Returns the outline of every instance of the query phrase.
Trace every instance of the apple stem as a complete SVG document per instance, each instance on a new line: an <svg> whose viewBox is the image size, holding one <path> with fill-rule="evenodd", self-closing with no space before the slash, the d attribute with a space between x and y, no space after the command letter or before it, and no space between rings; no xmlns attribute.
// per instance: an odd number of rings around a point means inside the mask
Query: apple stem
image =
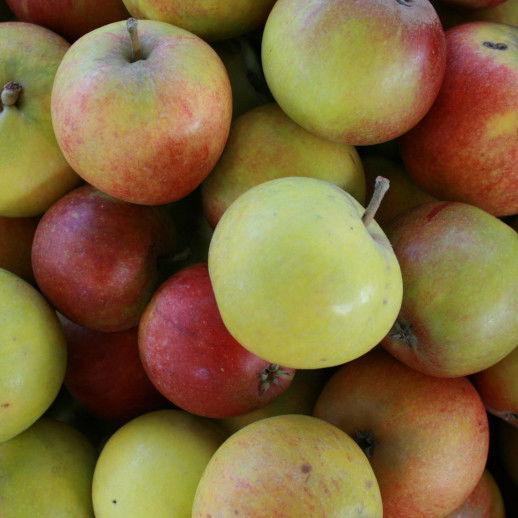
<svg viewBox="0 0 518 518"><path fill-rule="evenodd" d="M362 221L365 226L369 226L372 222L379 207L388 189L389 189L390 183L388 179L379 175L375 180L375 185L373 194L370 200L362 217Z"/></svg>
<svg viewBox="0 0 518 518"><path fill-rule="evenodd" d="M137 19L133 18L129 18L127 21L127 29L130 35L131 41L132 53L131 62L135 62L142 59L142 53L140 40L138 34L137 27L138 23Z"/></svg>
<svg viewBox="0 0 518 518"><path fill-rule="evenodd" d="M1 101L2 105L7 106L11 106L15 104L18 100L23 87L18 83L13 81L9 81L9 82L5 84L2 90L1 95Z"/></svg>

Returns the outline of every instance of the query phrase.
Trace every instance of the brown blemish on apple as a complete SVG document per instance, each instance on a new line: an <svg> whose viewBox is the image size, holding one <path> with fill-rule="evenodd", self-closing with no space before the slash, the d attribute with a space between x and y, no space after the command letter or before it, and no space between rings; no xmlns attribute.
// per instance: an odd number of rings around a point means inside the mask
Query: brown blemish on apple
<svg viewBox="0 0 518 518"><path fill-rule="evenodd" d="M6 408L10 407L11 404L9 402L5 402L7 403L3 403L2 405L0 405L1 408Z"/></svg>
<svg viewBox="0 0 518 518"><path fill-rule="evenodd" d="M301 469L302 473L307 473L311 472L312 468L311 464L305 463L301 466Z"/></svg>
<svg viewBox="0 0 518 518"><path fill-rule="evenodd" d="M366 480L364 484L367 489L369 489L373 486L373 482L370 480Z"/></svg>

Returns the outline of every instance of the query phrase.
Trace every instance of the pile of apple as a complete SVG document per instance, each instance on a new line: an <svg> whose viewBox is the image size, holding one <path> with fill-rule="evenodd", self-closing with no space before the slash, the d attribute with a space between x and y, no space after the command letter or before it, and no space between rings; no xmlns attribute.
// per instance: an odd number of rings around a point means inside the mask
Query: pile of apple
<svg viewBox="0 0 518 518"><path fill-rule="evenodd" d="M505 517L518 514L518 112L518 0L366 0L8 0L0 4L0 518L353 518Z"/></svg>

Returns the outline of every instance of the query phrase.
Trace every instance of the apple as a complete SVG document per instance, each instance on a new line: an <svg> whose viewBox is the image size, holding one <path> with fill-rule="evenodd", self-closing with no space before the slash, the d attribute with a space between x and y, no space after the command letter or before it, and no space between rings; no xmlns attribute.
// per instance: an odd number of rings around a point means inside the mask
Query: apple
<svg viewBox="0 0 518 518"><path fill-rule="evenodd" d="M91 485L97 454L90 442L79 432L67 424L48 418L42 418L25 431L13 438L0 444L0 474L1 514L2 518L26 518L30 516L41 518L94 518L91 497Z"/></svg>
<svg viewBox="0 0 518 518"><path fill-rule="evenodd" d="M238 36L249 32L263 24L276 0L227 0L223 2L219 0L123 0L130 14L137 18L156 20L169 23L187 30L196 34L202 38L209 41L226 39Z"/></svg>
<svg viewBox="0 0 518 518"><path fill-rule="evenodd" d="M0 268L8 270L30 283L34 282L31 259L31 251L34 234L39 220L37 217L29 218L9 218L0 216Z"/></svg>
<svg viewBox="0 0 518 518"><path fill-rule="evenodd" d="M502 495L496 482L490 472L486 469L476 487L460 507L448 514L446 518L505 518L505 510Z"/></svg>
<svg viewBox="0 0 518 518"><path fill-rule="evenodd" d="M64 383L70 394L80 402L92 415L104 420L117 423L125 422L137 416L166 406L167 402L158 392L148 378L140 361L138 345L138 331L136 327L125 331L106 333L88 329L74 323L60 315L60 320L67 343L68 351L68 360Z"/></svg>
<svg viewBox="0 0 518 518"><path fill-rule="evenodd" d="M142 518L190 518L192 504L197 485L208 462L225 437L221 429L212 421L177 410L162 410L145 414L134 419L116 431L108 440L101 452L94 471L92 493L95 516L99 518L137 517Z"/></svg>
<svg viewBox="0 0 518 518"><path fill-rule="evenodd" d="M108 196L89 185L85 185L74 190L59 200L42 217L35 233L32 251L32 261L35 278L40 289L58 311L74 322L85 327L107 332L127 330L137 325L141 314L160 282L159 269L160 257L172 255L174 248L174 226L165 207L148 207L131 204Z"/></svg>
<svg viewBox="0 0 518 518"><path fill-rule="evenodd" d="M79 175L100 190L125 201L147 205L165 204L182 198L195 189L209 173L223 150L230 126L232 104L230 83L224 66L214 50L204 41L184 30L163 22L131 19L127 22L116 22L92 31L75 42L65 56L57 72L52 93L52 119L58 142L66 158Z"/></svg>
<svg viewBox="0 0 518 518"><path fill-rule="evenodd" d="M403 279L403 301L397 321L382 343L389 352L411 367L427 374L448 377L463 376L483 370L495 364L515 348L518 334L518 321L516 317L518 302L518 234L499 219L476 207L458 202L431 202L411 209L395 220L387 233L401 268Z"/></svg>
<svg viewBox="0 0 518 518"><path fill-rule="evenodd" d="M488 411L492 414L505 420L510 424L518 428L518 347L515 347L510 353L497 363L490 367L473 375L472 379Z"/></svg>
<svg viewBox="0 0 518 518"><path fill-rule="evenodd" d="M58 393L64 379L66 364L66 348L65 339L56 314L39 292L25 281L8 271L0 268L0 443L17 435L33 424L47 410Z"/></svg>
<svg viewBox="0 0 518 518"><path fill-rule="evenodd" d="M322 137L352 145L372 145L393 139L409 130L425 115L436 97L444 75L446 50L444 33L439 18L428 0L367 0L360 2L345 2L341 0L278 0L268 18L263 35L262 54L265 77L275 99L286 114L305 129Z"/></svg>
<svg viewBox="0 0 518 518"><path fill-rule="evenodd" d="M168 279L157 291L147 306L140 320L138 338L140 353L144 367L151 381L164 396L181 409L200 416L220 418L242 414L266 405L275 399L287 389L294 375L294 371L266 361L250 353L231 336L222 322L214 296L206 263L198 263L181 270Z"/></svg>
<svg viewBox="0 0 518 518"><path fill-rule="evenodd" d="M488 455L489 437L487 414L478 393L466 378L445 379L428 376L414 370L397 361L381 349L377 348L360 358L341 366L324 387L314 408L314 415L339 427L356 440L369 458L380 487L384 518L414 518L420 516L430 518L442 518L461 504L473 490L482 475Z"/></svg>
<svg viewBox="0 0 518 518"><path fill-rule="evenodd" d="M289 176L305 176L319 178L336 184L357 199L362 205L365 201L365 181L362 164L356 149L352 146L331 142L311 134L289 119L276 104L269 104L254 109L243 115L232 124L227 144L219 161L202 185L202 196L205 214L210 223L214 227L230 204L244 192L255 185L274 179Z"/></svg>
<svg viewBox="0 0 518 518"><path fill-rule="evenodd" d="M66 161L56 141L53 130L50 111L51 91L56 71L69 46L63 38L44 28L31 24L16 22L0 23L0 125L0 216L17 217L31 217L41 214L55 201L78 184L80 180Z"/></svg>
<svg viewBox="0 0 518 518"><path fill-rule="evenodd" d="M10 7L20 21L29 22L46 27L72 41L96 28L106 24L127 18L128 14L121 0L105 0L101 2L94 0L6 0Z"/></svg>
<svg viewBox="0 0 518 518"><path fill-rule="evenodd" d="M268 181L251 188L239 197L226 211L216 227L210 244L208 261L210 275L217 303L225 326L242 346L269 362L293 368L311 369L338 365L358 357L374 347L390 329L399 311L402 295L401 270L384 233L372 218L375 211L370 203L367 211L349 194L330 182L308 177L288 177ZM376 205L382 196L381 188L373 199Z"/></svg>
<svg viewBox="0 0 518 518"><path fill-rule="evenodd" d="M198 485L193 505L192 518L243 516L249 518L279 517L294 518L324 516L345 518L361 516L382 518L382 506L378 484L366 457L350 437L334 426L314 417L301 415L283 415L260 420L243 428L228 438L219 448L209 462Z"/></svg>
<svg viewBox="0 0 518 518"><path fill-rule="evenodd" d="M387 192L376 214L376 220L382 229L386 230L392 220L405 211L420 204L437 200L419 188L410 178L403 165L396 161L380 155L368 155L362 157L362 162L365 174L368 197L372 195L372 185L374 185L375 178L380 175L387 178L390 182L390 188Z"/></svg>
<svg viewBox="0 0 518 518"><path fill-rule="evenodd" d="M486 22L463 24L448 30L446 34L448 49L445 79L435 103L422 121L403 137L401 153L408 172L420 187L438 199L465 202L479 207L497 216L518 214L518 118L516 110L516 92L518 88L518 48L515 43L518 36L518 27Z"/></svg>

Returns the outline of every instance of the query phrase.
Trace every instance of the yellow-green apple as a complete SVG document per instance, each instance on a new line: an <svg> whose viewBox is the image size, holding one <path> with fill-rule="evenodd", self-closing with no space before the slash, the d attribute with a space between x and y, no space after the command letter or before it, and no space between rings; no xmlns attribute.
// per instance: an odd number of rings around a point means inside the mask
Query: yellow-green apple
<svg viewBox="0 0 518 518"><path fill-rule="evenodd" d="M6 0L19 21L29 22L49 28L71 41L76 39L90 31L106 24L127 18L128 13L124 6L122 0L104 0L100 2L95 0Z"/></svg>
<svg viewBox="0 0 518 518"><path fill-rule="evenodd" d="M174 250L174 226L165 207L149 207L132 204L108 196L89 185L85 185L70 192L53 205L40 220L34 238L32 252L33 270L38 286L52 304L64 315L76 323L89 328L108 332L129 329L137 325L142 312L161 280L159 270L161 256L168 257Z"/></svg>
<svg viewBox="0 0 518 518"><path fill-rule="evenodd" d="M419 186L437 198L443 200L459 201L475 205L497 216L518 214L518 113L517 106L518 76L518 27L488 22L474 22L453 27L447 31L447 67L444 81L436 101L422 121L402 138L402 156L409 173Z"/></svg>
<svg viewBox="0 0 518 518"><path fill-rule="evenodd" d="M387 192L381 205L376 214L376 222L385 230L394 218L408 209L427 202L436 201L433 197L420 189L410 178L401 163L395 161L380 155L368 155L361 158L364 169L367 188L367 197L372 196L372 185L374 185L375 178L380 175L387 178L390 182L390 188Z"/></svg>
<svg viewBox="0 0 518 518"><path fill-rule="evenodd" d="M395 325L383 341L385 348L400 360L413 368L430 375L450 377L472 374L495 364L515 348L518 334L518 261L518 234L499 219L476 207L458 202L431 202L412 208L392 222L387 234L401 267L403 279L403 300L400 313Z"/></svg>
<svg viewBox="0 0 518 518"><path fill-rule="evenodd" d="M513 426L518 427L518 347L517 347L497 363L489 368L474 374L472 378L475 385L488 411L494 415L503 419Z"/></svg>
<svg viewBox="0 0 518 518"><path fill-rule="evenodd" d="M237 516L252 518L274 517L295 518L319 516L349 518L364 516L372 518L382 518L382 505L377 481L366 457L351 438L336 427L314 417L301 415L284 415L267 418L248 425L229 437L216 452L210 461L199 483L193 505L192 518L218 518Z"/></svg>
<svg viewBox="0 0 518 518"><path fill-rule="evenodd" d="M133 0L123 0L130 14L137 18L156 20L169 23L187 30L209 41L226 39L250 32L264 23L276 0Z"/></svg>
<svg viewBox="0 0 518 518"><path fill-rule="evenodd" d="M443 379L425 375L407 367L378 347L360 358L341 366L324 387L314 408L314 415L339 427L356 440L369 458L380 487L385 518L442 518L461 504L473 490L481 477L487 460L489 443L488 419L484 406L476 390L466 378Z"/></svg>
<svg viewBox="0 0 518 518"><path fill-rule="evenodd" d="M0 443L13 437L29 427L46 411L58 393L63 381L66 365L66 348L65 339L56 314L38 291L25 281L8 271L0 269L0 313L1 317L0 334Z"/></svg>
<svg viewBox="0 0 518 518"><path fill-rule="evenodd" d="M79 179L65 159L56 141L51 121L50 103L52 86L57 68L70 45L64 39L47 29L31 24L19 22L0 23L0 109L0 216L19 217L29 217L41 214L55 201L79 183Z"/></svg>
<svg viewBox="0 0 518 518"><path fill-rule="evenodd" d="M501 420L497 427L495 437L495 442L497 446L498 458L500 463L516 486L518 486L518 429Z"/></svg>
<svg viewBox="0 0 518 518"><path fill-rule="evenodd" d="M32 270L31 251L34 234L39 220L37 217L29 218L9 218L0 216L0 267L14 273L28 282L34 282L34 278Z"/></svg>
<svg viewBox="0 0 518 518"><path fill-rule="evenodd" d="M149 205L165 204L182 198L195 189L209 173L223 150L231 122L231 89L226 69L214 50L200 38L182 29L163 22L129 19L128 22L115 22L92 31L75 42L65 56L57 72L52 93L52 119L58 142L71 165L88 183L117 198L134 203Z"/></svg>
<svg viewBox="0 0 518 518"><path fill-rule="evenodd" d="M40 518L94 518L91 497L91 485L97 454L91 443L78 431L65 423L49 418L42 418L18 436L0 444L0 474L1 514L2 518L25 518L33 516Z"/></svg>
<svg viewBox="0 0 518 518"><path fill-rule="evenodd" d="M362 165L358 154L354 146L327 141L308 132L288 118L276 104L270 104L252 109L233 122L226 147L219 161L202 185L202 196L205 215L214 228L228 206L244 192L255 185L274 179L289 176L304 176L318 178L334 183L349 193L363 204L365 200L365 180Z"/></svg>
<svg viewBox="0 0 518 518"><path fill-rule="evenodd" d="M443 78L445 66L445 37L439 18L428 0L359 0L345 2L341 0L278 0L268 18L263 35L262 54L265 77L274 97L284 111L296 122L309 131L332 140L354 145L372 145L393 139L409 130L424 116L434 101Z"/></svg>
<svg viewBox="0 0 518 518"><path fill-rule="evenodd" d="M286 177L265 182L249 189L230 205L216 227L209 248L209 270L217 303L225 326L241 345L268 361L288 367L308 369L334 366L356 358L374 347L391 328L399 311L402 295L402 283L400 269L388 239L372 217L383 188L383 181L366 210L349 194L330 182L309 177Z"/></svg>
<svg viewBox="0 0 518 518"><path fill-rule="evenodd" d="M462 505L446 516L446 518L506 518L503 498L499 488L491 473L486 468L478 484Z"/></svg>
<svg viewBox="0 0 518 518"><path fill-rule="evenodd" d="M215 422L177 410L161 410L139 416L116 431L109 439L102 450L94 471L92 493L95 516L99 518L189 518L195 491L203 471L214 453L225 438L225 434Z"/></svg>
<svg viewBox="0 0 518 518"><path fill-rule="evenodd" d="M125 331L106 333L85 328L74 323L60 315L60 321L67 341L68 358L64 384L70 394L86 408L90 413L98 418L117 423L125 422L144 413L165 407L168 403L157 391L147 376L140 360L138 346L138 331L136 327Z"/></svg>

